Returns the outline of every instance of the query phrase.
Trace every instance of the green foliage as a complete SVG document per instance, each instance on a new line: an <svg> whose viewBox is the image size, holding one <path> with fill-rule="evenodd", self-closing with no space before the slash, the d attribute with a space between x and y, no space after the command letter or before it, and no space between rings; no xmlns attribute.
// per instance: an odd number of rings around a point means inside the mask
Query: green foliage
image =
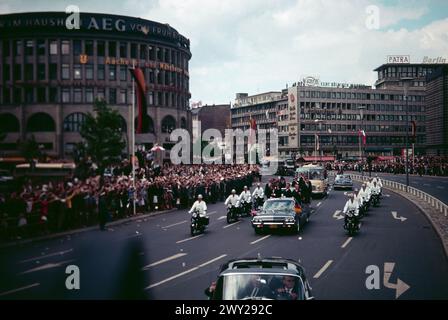
<svg viewBox="0 0 448 320"><path fill-rule="evenodd" d="M120 159L123 150L126 145L122 135L122 121L118 111L110 109L104 101L95 100L94 108L96 115L89 113L81 128L80 134L84 140L84 145L82 146L78 145L76 149L79 154L83 154L86 157L91 157L92 161L96 163L101 172L107 166L114 163Z"/></svg>
<svg viewBox="0 0 448 320"><path fill-rule="evenodd" d="M19 141L18 146L20 153L28 162L30 162L34 159L38 159L41 158L42 154L38 144L35 139L34 135L32 135L31 138L23 141Z"/></svg>

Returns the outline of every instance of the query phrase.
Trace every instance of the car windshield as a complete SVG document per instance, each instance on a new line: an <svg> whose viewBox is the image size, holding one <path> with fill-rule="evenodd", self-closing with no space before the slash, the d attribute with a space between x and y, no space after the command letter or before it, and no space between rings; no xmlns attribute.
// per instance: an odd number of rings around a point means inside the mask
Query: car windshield
<svg viewBox="0 0 448 320"><path fill-rule="evenodd" d="M274 201L266 201L263 206L263 211L267 214L272 214L276 212L277 211L281 211L294 210L294 201L290 200L278 200Z"/></svg>
<svg viewBox="0 0 448 320"><path fill-rule="evenodd" d="M235 274L225 275L222 284L222 296L223 300L304 300L303 282L299 276L275 274L255 274Z"/></svg>

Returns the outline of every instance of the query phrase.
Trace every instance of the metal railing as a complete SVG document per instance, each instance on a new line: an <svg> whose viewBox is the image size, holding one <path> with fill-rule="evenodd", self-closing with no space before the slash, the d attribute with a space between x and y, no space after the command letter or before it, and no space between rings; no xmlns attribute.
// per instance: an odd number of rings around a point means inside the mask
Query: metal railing
<svg viewBox="0 0 448 320"><path fill-rule="evenodd" d="M389 189L401 191L407 193L416 197L420 199L430 205L441 213L448 217L448 205L443 202L435 197L431 195L416 188L409 186L408 187L404 184L382 178L381 179L383 186ZM350 174L351 178L354 180L362 182L367 182L370 178L367 176L363 176L356 174ZM334 172L329 172L329 176L334 176L337 174Z"/></svg>

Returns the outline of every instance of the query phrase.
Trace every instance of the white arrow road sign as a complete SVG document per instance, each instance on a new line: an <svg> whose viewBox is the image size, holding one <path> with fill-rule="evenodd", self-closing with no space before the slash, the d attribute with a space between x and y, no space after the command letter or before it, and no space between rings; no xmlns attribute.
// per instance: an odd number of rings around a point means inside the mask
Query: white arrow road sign
<svg viewBox="0 0 448 320"><path fill-rule="evenodd" d="M336 220L344 219L344 216L339 215L341 212L341 210L336 210L334 214L333 213L333 218L338 219Z"/></svg>
<svg viewBox="0 0 448 320"><path fill-rule="evenodd" d="M398 220L402 220L400 221L403 222L407 220L407 218L403 217L399 217L397 212L395 211L391 211L391 213L394 218L394 219Z"/></svg>
<svg viewBox="0 0 448 320"><path fill-rule="evenodd" d="M396 295L395 299L397 299L405 292L409 289L410 289L410 286L398 278L397 279L397 284L389 283L389 280L395 266L395 263L386 262L384 265L384 270L383 285L387 288L396 290Z"/></svg>

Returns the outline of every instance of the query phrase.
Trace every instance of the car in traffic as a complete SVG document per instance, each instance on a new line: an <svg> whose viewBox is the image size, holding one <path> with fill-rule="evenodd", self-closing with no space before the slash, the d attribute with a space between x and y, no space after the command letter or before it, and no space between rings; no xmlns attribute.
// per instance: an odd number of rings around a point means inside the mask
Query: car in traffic
<svg viewBox="0 0 448 320"><path fill-rule="evenodd" d="M277 257L267 258L253 258L233 259L222 265L217 279L210 287L205 290L205 294L212 300L313 300L312 289L307 280L303 266L298 262L294 260Z"/></svg>
<svg viewBox="0 0 448 320"><path fill-rule="evenodd" d="M292 232L299 233L302 227L310 219L310 209L306 206L302 206L293 198L273 198L265 201L262 208L255 213L251 221L252 226L254 229L256 234L261 234L263 231L280 229Z"/></svg>
<svg viewBox="0 0 448 320"><path fill-rule="evenodd" d="M353 188L353 182L350 175L344 174L339 174L335 176L333 187L335 190L338 189L347 189L352 190Z"/></svg>

